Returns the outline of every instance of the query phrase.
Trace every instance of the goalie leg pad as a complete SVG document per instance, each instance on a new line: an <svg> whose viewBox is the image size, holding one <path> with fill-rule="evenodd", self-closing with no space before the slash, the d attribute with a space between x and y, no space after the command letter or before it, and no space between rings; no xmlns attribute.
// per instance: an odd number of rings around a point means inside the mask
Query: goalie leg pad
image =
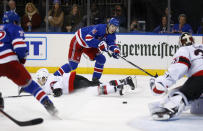
<svg viewBox="0 0 203 131"><path fill-rule="evenodd" d="M173 95L171 94L162 101L154 103L153 102L150 106L149 104L149 110L150 108L151 115L154 120L167 120L169 119L178 117L183 110L185 110L185 107L188 103L186 98L181 92L177 91L178 92L174 92Z"/></svg>

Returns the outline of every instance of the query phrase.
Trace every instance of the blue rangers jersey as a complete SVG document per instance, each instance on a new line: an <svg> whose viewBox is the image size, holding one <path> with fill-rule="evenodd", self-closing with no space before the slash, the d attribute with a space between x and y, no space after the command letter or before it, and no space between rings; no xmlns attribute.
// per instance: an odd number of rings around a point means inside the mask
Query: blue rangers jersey
<svg viewBox="0 0 203 131"><path fill-rule="evenodd" d="M97 24L99 25L94 25L86 27L80 29L75 33L76 37L76 38L78 42L82 47L89 48L98 48L98 44L102 41L105 41L107 44L108 48L112 51L116 48L118 48L116 44L115 43L116 37L115 33L111 34L106 34L106 32L107 24Z"/></svg>
<svg viewBox="0 0 203 131"><path fill-rule="evenodd" d="M11 61L14 61L25 58L26 56L27 50L27 46L25 42L24 41L24 32L21 27L18 26L13 24L2 24L4 25L0 25L0 64L7 63Z"/></svg>

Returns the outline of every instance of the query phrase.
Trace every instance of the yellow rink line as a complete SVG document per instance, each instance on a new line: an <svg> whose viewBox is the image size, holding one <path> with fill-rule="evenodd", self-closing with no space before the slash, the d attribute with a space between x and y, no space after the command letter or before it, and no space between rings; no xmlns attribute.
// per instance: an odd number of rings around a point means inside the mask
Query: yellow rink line
<svg viewBox="0 0 203 131"><path fill-rule="evenodd" d="M147 74L143 72L138 69L130 68L104 68L103 74L107 74L122 75L147 75ZM42 68L46 68L48 69L50 73L54 73L59 67L26 67L27 70L31 73L35 73L38 69ZM94 68L86 67L80 67L76 69L76 72L79 74L92 74ZM145 70L151 74L154 75L157 73L158 75L162 75L167 70L151 69L143 69Z"/></svg>

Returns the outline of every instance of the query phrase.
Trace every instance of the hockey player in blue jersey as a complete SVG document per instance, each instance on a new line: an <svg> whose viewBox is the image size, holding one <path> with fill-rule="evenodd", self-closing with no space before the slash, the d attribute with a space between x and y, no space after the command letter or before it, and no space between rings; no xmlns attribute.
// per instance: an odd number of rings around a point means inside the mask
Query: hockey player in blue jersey
<svg viewBox="0 0 203 131"><path fill-rule="evenodd" d="M95 64L94 71L92 79L95 82L99 84L99 80L101 77L103 70L104 65L106 61L106 59L102 52L106 52L110 50L111 53L112 51L112 56L117 59L118 59L120 55L120 51L118 47L115 42L116 40L115 32L119 26L119 22L116 18L111 18L108 24L101 24L85 27L78 30L75 34L70 43L68 58L69 63L67 63L60 67L54 74L54 75L59 76L63 75L63 73L67 73L77 68L81 58L81 56L84 52L92 61L96 60Z"/></svg>
<svg viewBox="0 0 203 131"><path fill-rule="evenodd" d="M27 70L25 68L23 64L26 62L26 57L28 53L27 45L26 44L24 40L24 32L21 27L17 25L19 22L19 17L15 12L7 11L6 13L5 11L3 18L3 23L5 24L0 25L0 77L4 76L13 81L17 85L22 87L24 91L33 95L37 100L43 104L46 109L51 115L56 115L57 111L52 102L46 94L42 89L36 82L32 80L31 76Z"/></svg>

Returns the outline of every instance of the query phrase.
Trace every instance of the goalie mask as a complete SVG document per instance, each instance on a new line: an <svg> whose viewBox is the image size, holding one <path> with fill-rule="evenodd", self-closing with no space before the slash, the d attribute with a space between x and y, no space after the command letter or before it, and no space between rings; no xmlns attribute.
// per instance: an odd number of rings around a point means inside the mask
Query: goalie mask
<svg viewBox="0 0 203 131"><path fill-rule="evenodd" d="M48 70L46 68L43 68L39 69L36 73L36 77L38 82L41 86L45 85L46 82L48 78L49 74Z"/></svg>
<svg viewBox="0 0 203 131"><path fill-rule="evenodd" d="M179 45L182 46L189 46L193 44L194 43L194 39L190 33L184 32L186 33L182 33L180 37Z"/></svg>

